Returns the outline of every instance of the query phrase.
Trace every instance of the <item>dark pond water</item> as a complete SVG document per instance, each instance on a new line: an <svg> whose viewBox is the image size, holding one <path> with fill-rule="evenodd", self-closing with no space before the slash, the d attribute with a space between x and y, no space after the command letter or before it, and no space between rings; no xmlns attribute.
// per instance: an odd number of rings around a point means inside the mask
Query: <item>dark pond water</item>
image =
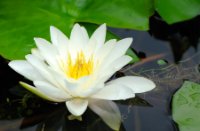
<svg viewBox="0 0 200 131"><path fill-rule="evenodd" d="M150 28L150 32L134 31L123 29L116 29L110 28L108 29L121 37L121 38L130 37L134 37L134 41L132 46L140 57L142 58L142 61L133 65L128 65L115 75L114 77L119 77L125 75L141 75L154 80L157 86L153 91L141 94L137 94L136 98L124 101L116 101L119 107L123 117L123 123L120 130L123 131L178 131L178 127L175 122L173 122L171 115L171 100L174 93L180 87L184 80L189 80L197 82L200 82L199 66L200 62L199 42L200 34L200 17L197 17L192 20L169 26L156 15L151 18ZM0 94L0 131L95 131L111 131L111 129L104 124L99 117L89 110L84 114L82 123L76 120L70 121L66 118L69 114L63 104L55 104L46 102L35 96L18 85L18 81L27 81L25 79L7 67L7 61L0 57L0 79L1 83ZM159 60L163 60L167 63L163 65L158 64Z"/></svg>

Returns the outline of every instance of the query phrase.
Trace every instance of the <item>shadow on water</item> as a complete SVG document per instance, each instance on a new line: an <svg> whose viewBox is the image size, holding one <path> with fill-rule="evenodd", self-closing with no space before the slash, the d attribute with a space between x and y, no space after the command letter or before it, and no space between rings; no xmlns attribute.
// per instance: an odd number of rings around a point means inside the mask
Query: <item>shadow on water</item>
<svg viewBox="0 0 200 131"><path fill-rule="evenodd" d="M173 24L174 25L169 25L163 21L161 19L158 15L155 15L151 17L150 24L150 31L149 31L151 35L158 39L166 41L169 41L174 57L175 61L178 62L182 57L185 52L191 47L192 47L197 50L200 34L200 16L198 16L195 18L191 20L179 23Z"/></svg>
<svg viewBox="0 0 200 131"><path fill-rule="evenodd" d="M154 90L146 93L137 94L136 98L123 101L116 101L122 114L122 124L120 131L178 131L178 127L173 121L171 115L171 100L174 93L181 85L185 79L200 82L199 68L200 60L200 53L196 53L196 51L189 49L192 45L198 52L198 42L200 35L200 25L196 24L200 22L200 17L197 17L192 20L170 26L163 22L159 17L155 15L151 19L150 32L135 31L109 28L109 30L122 37L134 37L134 42L132 46L142 59L141 62L127 66L118 72L114 77L120 77L126 75L139 75L147 77L155 81L157 86ZM111 131L98 116L89 110L83 115L83 121L76 121L78 120L69 121L68 118L69 113L64 104L57 104L44 101L19 86L18 81L24 81L29 82L13 71L6 65L9 62L0 57L0 78L1 82L0 101L0 131L16 131L20 130L27 131L79 131ZM159 65L156 61L160 59L168 61L165 65Z"/></svg>

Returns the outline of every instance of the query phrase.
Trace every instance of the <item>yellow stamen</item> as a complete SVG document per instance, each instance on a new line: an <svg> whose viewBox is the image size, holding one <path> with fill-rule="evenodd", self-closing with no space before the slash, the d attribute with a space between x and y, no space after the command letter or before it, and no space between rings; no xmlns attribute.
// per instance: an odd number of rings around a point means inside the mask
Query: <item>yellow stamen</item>
<svg viewBox="0 0 200 131"><path fill-rule="evenodd" d="M70 54L69 53L68 58L67 65L65 67L65 72L67 76L74 79L78 79L84 76L85 76L89 75L93 73L94 64L93 60L93 56L92 58L91 56L89 60L86 60L84 53L82 51L78 53L76 58L75 62L73 62Z"/></svg>

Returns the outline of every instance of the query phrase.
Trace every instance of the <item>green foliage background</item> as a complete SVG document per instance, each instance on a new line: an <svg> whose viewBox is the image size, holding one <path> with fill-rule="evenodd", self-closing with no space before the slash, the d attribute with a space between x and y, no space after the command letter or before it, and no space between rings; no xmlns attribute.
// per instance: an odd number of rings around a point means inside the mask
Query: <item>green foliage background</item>
<svg viewBox="0 0 200 131"><path fill-rule="evenodd" d="M60 29L69 36L73 24L79 22L83 23L88 23L87 30L91 32L93 30L94 24L100 24L105 23L111 27L124 28L140 30L149 30L149 17L153 15L155 10L157 11L166 22L170 24L192 18L200 13L200 0L138 0L104 0L106 1L98 0L1 0L0 3L0 55L6 58L11 60L16 59L24 59L24 56L30 52L31 48L35 47L33 37L40 37L44 38L49 39L49 29L50 25L53 25ZM132 56L136 55L131 51Z"/></svg>

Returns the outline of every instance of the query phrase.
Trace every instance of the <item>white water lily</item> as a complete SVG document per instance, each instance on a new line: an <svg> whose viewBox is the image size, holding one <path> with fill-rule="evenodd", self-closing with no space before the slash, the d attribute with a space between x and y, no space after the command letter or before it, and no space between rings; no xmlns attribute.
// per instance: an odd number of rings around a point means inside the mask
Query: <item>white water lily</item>
<svg viewBox="0 0 200 131"><path fill-rule="evenodd" d="M33 49L31 54L26 55L26 60L15 60L10 62L9 66L17 72L33 82L34 86L28 85L27 83L21 82L24 87L39 96L50 101L57 102L65 102L69 112L75 116L80 116L85 112L88 107L102 118L112 129L117 130L119 129L121 121L121 116L118 107L110 100L123 100L135 97L135 93L142 93L153 89L155 85L152 81L143 77L133 76L126 76L107 82L106 81L117 71L130 62L132 58L124 54L132 42L132 38L126 38L116 42L115 38L105 42L106 32L106 24L102 25L89 37L85 28L75 23L71 33L70 38L68 38L58 29L52 26L50 27L51 43L44 39L40 38L34 38L38 49Z"/></svg>

